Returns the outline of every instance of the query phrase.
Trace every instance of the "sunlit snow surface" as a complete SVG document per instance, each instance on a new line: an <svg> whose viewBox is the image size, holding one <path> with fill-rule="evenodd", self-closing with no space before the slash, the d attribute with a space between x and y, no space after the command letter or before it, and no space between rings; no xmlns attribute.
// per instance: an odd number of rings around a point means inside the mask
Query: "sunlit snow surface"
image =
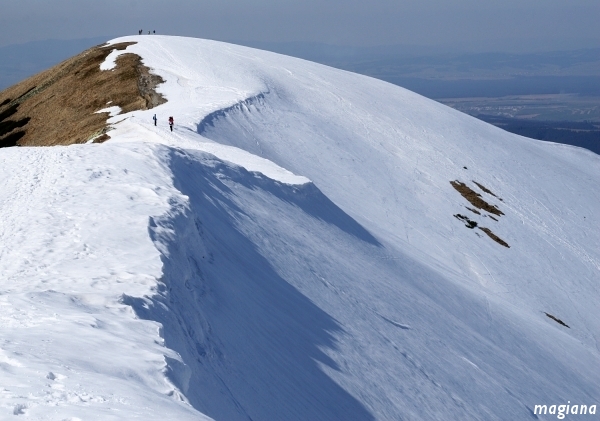
<svg viewBox="0 0 600 421"><path fill-rule="evenodd" d="M215 420L532 420L535 404L600 404L600 157L583 149L529 140L503 131L393 85L289 57L216 42L175 37L143 36L114 39L138 43L110 56L103 68L109 69L119 53L133 52L166 81L158 89L169 101L155 109L111 116L111 140L101 145L0 149L0 274L0 419L78 420L198 420L204 415ZM449 183L455 180L465 183L505 214L495 219L466 210L471 206ZM478 229L468 229L454 214L462 214L488 228L511 246L503 247ZM173 133L166 124L169 116L176 118ZM554 315L571 327L562 326L544 314ZM480 191L475 181L497 196Z"/></svg>

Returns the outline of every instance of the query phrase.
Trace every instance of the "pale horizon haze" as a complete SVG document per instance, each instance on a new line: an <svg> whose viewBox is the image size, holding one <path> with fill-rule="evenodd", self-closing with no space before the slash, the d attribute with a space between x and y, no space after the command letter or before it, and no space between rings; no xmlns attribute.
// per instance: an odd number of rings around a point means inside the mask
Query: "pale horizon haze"
<svg viewBox="0 0 600 421"><path fill-rule="evenodd" d="M0 46L50 39L75 39L136 34L139 29L154 30L159 33L247 43L258 42L311 42L345 46L410 45L469 52L503 51L508 52L532 52L600 47L600 2L593 0L547 0L543 2L532 0L508 0L500 2L481 2L473 0L423 0L418 2L383 0L368 2L352 0L313 1L296 2L275 0L202 2L189 0L107 0L103 1L75 0L21 0L3 4L0 16Z"/></svg>

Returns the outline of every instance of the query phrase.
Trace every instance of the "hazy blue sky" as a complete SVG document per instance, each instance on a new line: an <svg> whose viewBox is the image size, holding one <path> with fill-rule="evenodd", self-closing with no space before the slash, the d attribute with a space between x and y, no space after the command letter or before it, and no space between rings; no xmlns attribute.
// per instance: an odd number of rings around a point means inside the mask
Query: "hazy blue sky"
<svg viewBox="0 0 600 421"><path fill-rule="evenodd" d="M468 51L533 51L600 47L600 0L330 0L216 0L212 1L196 0L2 0L0 16L0 46L53 38L69 39L136 34L138 29L155 30L159 33L191 36L223 40L284 42L291 41L307 41L341 45L388 45L395 44L441 46Z"/></svg>

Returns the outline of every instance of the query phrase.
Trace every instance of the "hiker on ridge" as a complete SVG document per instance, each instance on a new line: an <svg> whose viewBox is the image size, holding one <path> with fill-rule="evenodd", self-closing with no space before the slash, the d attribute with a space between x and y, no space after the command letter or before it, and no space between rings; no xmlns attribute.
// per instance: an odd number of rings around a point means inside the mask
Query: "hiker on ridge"
<svg viewBox="0 0 600 421"><path fill-rule="evenodd" d="M155 113L153 117L154 123L154 125L157 126L157 117Z"/></svg>
<svg viewBox="0 0 600 421"><path fill-rule="evenodd" d="M172 116L170 116L168 122L169 120L169 124L171 132L173 131L174 120Z"/></svg>

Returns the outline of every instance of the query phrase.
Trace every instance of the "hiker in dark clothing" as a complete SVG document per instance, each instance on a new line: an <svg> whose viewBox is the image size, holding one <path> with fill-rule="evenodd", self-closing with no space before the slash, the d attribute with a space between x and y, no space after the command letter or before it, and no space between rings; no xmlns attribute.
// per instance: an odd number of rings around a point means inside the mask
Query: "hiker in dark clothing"
<svg viewBox="0 0 600 421"><path fill-rule="evenodd" d="M171 132L173 131L174 120L172 116L170 116L168 122L169 120L169 124Z"/></svg>
<svg viewBox="0 0 600 421"><path fill-rule="evenodd" d="M139 35L141 35L143 31L141 28L139 31Z"/></svg>
<svg viewBox="0 0 600 421"><path fill-rule="evenodd" d="M153 117L154 123L154 125L157 126L157 117L155 113Z"/></svg>

